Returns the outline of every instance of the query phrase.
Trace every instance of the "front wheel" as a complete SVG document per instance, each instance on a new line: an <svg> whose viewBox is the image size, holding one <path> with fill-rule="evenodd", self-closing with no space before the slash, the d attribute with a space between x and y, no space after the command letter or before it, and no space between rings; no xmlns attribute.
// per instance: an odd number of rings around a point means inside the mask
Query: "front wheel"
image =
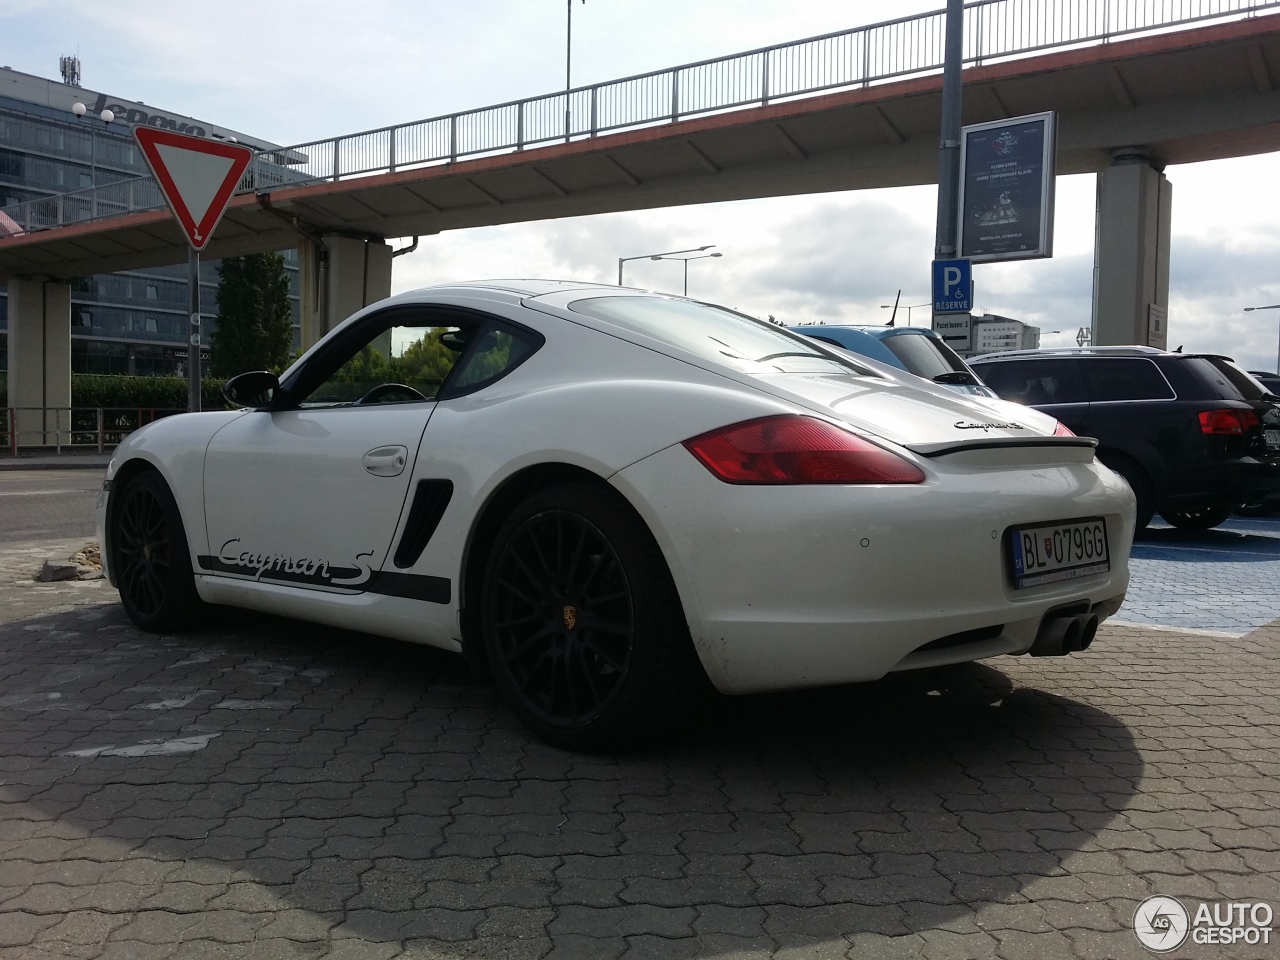
<svg viewBox="0 0 1280 960"><path fill-rule="evenodd" d="M1176 528L1197 531L1205 531L1217 526L1226 520L1233 513L1233 505L1214 505L1194 510L1174 511L1176 510L1161 511L1162 518Z"/></svg>
<svg viewBox="0 0 1280 960"><path fill-rule="evenodd" d="M599 749L664 734L696 701L703 675L693 651L680 601L660 550L649 531L617 493L591 484L573 483L549 488L530 497L513 512L499 532L486 567L481 608L481 626L486 657L501 695L522 722L543 740L572 749Z"/></svg>
<svg viewBox="0 0 1280 960"><path fill-rule="evenodd" d="M178 507L165 481L154 471L148 470L131 478L119 494L120 502L114 506L111 531L111 566L126 613L138 627L149 632L164 632L191 626L203 607L195 588L188 545Z"/></svg>

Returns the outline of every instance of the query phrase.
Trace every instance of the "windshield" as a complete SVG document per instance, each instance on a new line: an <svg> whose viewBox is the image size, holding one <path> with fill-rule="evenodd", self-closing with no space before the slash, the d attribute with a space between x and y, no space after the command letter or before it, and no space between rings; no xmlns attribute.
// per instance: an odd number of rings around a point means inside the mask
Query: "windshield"
<svg viewBox="0 0 1280 960"><path fill-rule="evenodd" d="M577 300L569 304L570 311L618 325L632 332L655 338L715 363L746 373L835 373L878 376L874 371L845 356L836 355L808 338L793 334L781 327L721 308L691 301L654 297L612 296Z"/></svg>

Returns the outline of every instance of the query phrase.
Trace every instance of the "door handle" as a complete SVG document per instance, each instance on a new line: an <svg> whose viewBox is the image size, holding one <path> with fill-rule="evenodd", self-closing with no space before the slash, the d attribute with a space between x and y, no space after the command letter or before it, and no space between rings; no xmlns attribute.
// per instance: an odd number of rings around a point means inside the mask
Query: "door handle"
<svg viewBox="0 0 1280 960"><path fill-rule="evenodd" d="M407 463L407 448L403 446L393 445L372 449L362 457L362 464L365 470L372 475L382 477L396 477L402 473Z"/></svg>

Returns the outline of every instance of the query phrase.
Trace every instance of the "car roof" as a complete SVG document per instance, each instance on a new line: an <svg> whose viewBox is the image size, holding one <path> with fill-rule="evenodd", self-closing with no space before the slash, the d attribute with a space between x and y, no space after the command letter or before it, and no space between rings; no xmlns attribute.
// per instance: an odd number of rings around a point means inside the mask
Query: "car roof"
<svg viewBox="0 0 1280 960"><path fill-rule="evenodd" d="M538 296L576 288L587 290L598 289L615 293L622 289L634 293L649 293L651 292L602 284L597 282L524 278L526 279L492 279L452 282L424 287L406 292L411 295L421 295L438 293L447 290L457 290L461 289L498 291L517 294L522 297Z"/></svg>
<svg viewBox="0 0 1280 960"><path fill-rule="evenodd" d="M972 357L967 361L971 364L988 362L994 360L1009 360L1082 357L1125 357L1212 358L1233 361L1231 357L1225 355L1210 353L1187 353L1173 352L1143 345L1048 348L994 352Z"/></svg>

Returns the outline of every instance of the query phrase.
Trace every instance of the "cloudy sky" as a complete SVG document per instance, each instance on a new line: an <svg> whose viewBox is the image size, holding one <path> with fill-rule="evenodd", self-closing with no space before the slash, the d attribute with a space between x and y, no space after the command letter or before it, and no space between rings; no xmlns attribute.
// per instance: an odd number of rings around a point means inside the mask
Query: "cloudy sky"
<svg viewBox="0 0 1280 960"><path fill-rule="evenodd" d="M5 0L0 6L0 64L55 79L60 54L79 54L85 86L208 120L285 145L551 92L564 86L566 0L351 0L175 2L168 0ZM689 294L791 321L883 322L899 288L904 306L927 301L937 188L917 187L683 207L460 231L424 238L418 251L396 261L395 291L440 281L499 276L534 276L615 281L617 258L715 243L724 256L689 264ZM1245 313L1243 307L1280 303L1280 155L1169 167L1174 190L1169 343L1232 354L1252 369L1275 369L1280 310ZM573 0L573 81L577 86L941 7L939 0ZM1067 345L1090 319L1095 177L1060 177L1053 259L975 267L976 307L1041 325L1044 345ZM627 265L627 283L680 293L683 274L679 263L639 261ZM927 325L928 310L913 310L912 322Z"/></svg>

